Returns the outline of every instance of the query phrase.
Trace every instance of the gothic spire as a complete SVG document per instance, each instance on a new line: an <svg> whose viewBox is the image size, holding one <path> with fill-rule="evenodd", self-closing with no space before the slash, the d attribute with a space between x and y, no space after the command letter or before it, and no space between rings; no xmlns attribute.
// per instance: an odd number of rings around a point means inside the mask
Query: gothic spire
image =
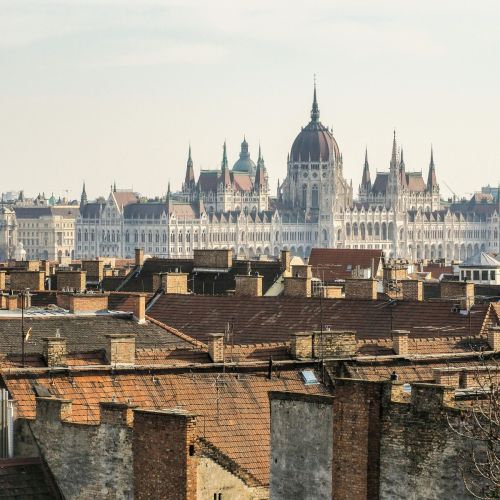
<svg viewBox="0 0 500 500"><path fill-rule="evenodd" d="M403 154L403 148L401 148L400 155L400 174L401 184L404 186L408 185L407 184L406 180L407 182L406 176L404 159Z"/></svg>
<svg viewBox="0 0 500 500"><path fill-rule="evenodd" d="M427 185L427 189L428 191L432 191L436 186L437 188L437 181L434 162L433 153L433 148L431 145L431 156L430 160L428 178Z"/></svg>
<svg viewBox="0 0 500 500"><path fill-rule="evenodd" d="M188 158L186 167L185 182L185 187L187 188L191 188L194 186L195 180L193 164L191 153L191 145L189 145Z"/></svg>
<svg viewBox="0 0 500 500"><path fill-rule="evenodd" d="M223 151L223 156L221 164L221 180L222 184L226 187L229 187L231 184L231 180L228 163L227 156L226 140L225 142L224 140Z"/></svg>
<svg viewBox="0 0 500 500"><path fill-rule="evenodd" d="M260 187L264 186L266 181L266 175L265 168L264 159L261 153L261 148L259 144L259 153L255 178L255 186L259 189L261 188Z"/></svg>
<svg viewBox="0 0 500 500"><path fill-rule="evenodd" d="M116 185L116 181L114 181L113 188L113 192L116 192L117 190Z"/></svg>
<svg viewBox="0 0 500 500"><path fill-rule="evenodd" d="M83 182L83 186L82 190L80 203L80 207L83 207L86 203L87 205L87 196L86 191L85 182Z"/></svg>
<svg viewBox="0 0 500 500"><path fill-rule="evenodd" d="M362 178L362 185L366 190L370 190L371 188L371 179L368 160L367 151L367 147L365 150L365 159Z"/></svg>
<svg viewBox="0 0 500 500"><path fill-rule="evenodd" d="M394 129L393 136L393 142L391 158L390 167L392 168L396 168L397 164L397 150L396 133Z"/></svg>
<svg viewBox="0 0 500 500"><path fill-rule="evenodd" d="M317 100L316 87L316 79L314 76L314 83L313 102L311 112L311 119L314 123L315 122L319 121L320 113L318 104Z"/></svg>

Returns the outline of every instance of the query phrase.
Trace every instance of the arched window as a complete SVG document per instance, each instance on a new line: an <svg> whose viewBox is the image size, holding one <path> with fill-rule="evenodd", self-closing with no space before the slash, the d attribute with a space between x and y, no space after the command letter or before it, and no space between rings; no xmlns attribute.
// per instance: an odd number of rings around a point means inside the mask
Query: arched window
<svg viewBox="0 0 500 500"><path fill-rule="evenodd" d="M304 184L302 187L302 208L304 208L304 210L307 206L307 185Z"/></svg>
<svg viewBox="0 0 500 500"><path fill-rule="evenodd" d="M365 224L363 223L360 224L360 229L361 239L364 240L366 239L366 231Z"/></svg>
<svg viewBox="0 0 500 500"><path fill-rule="evenodd" d="M88 240L88 233L86 229L85 228L84 235L84 241L87 242Z"/></svg>
<svg viewBox="0 0 500 500"><path fill-rule="evenodd" d="M125 235L125 242L128 243L130 242L130 235L128 230L126 230Z"/></svg>
<svg viewBox="0 0 500 500"><path fill-rule="evenodd" d="M139 240L138 232L136 229L134 232L134 241L136 244Z"/></svg>
<svg viewBox="0 0 500 500"><path fill-rule="evenodd" d="M312 208L316 209L319 208L319 192L317 184L312 187L312 203L311 201Z"/></svg>
<svg viewBox="0 0 500 500"><path fill-rule="evenodd" d="M162 236L162 241L163 243L167 243L167 232L165 231L163 231Z"/></svg>
<svg viewBox="0 0 500 500"><path fill-rule="evenodd" d="M386 240L387 238L387 226L385 222L383 222L381 227L382 235L381 236L383 240Z"/></svg>
<svg viewBox="0 0 500 500"><path fill-rule="evenodd" d="M159 243L160 241L160 236L158 231L156 231L155 234L155 243Z"/></svg>
<svg viewBox="0 0 500 500"><path fill-rule="evenodd" d="M350 223L346 223L345 232L346 232L346 236L349 237L350 237L351 233L351 228Z"/></svg>
<svg viewBox="0 0 500 500"><path fill-rule="evenodd" d="M353 223L352 230L353 236L356 238L358 235L358 227L357 223Z"/></svg>
<svg viewBox="0 0 500 500"><path fill-rule="evenodd" d="M371 222L370 221L367 225L367 232L368 236L372 236L373 232L373 227Z"/></svg>
<svg viewBox="0 0 500 500"><path fill-rule="evenodd" d="M374 232L376 237L379 237L380 235L380 226L378 222L376 222L374 226Z"/></svg>

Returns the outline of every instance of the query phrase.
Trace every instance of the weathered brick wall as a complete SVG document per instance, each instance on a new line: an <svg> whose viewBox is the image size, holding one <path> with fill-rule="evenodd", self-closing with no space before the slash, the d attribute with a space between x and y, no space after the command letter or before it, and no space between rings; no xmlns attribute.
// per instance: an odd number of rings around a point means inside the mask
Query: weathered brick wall
<svg viewBox="0 0 500 500"><path fill-rule="evenodd" d="M200 249L194 249L194 267L205 268L227 269L232 267L233 251L230 249L204 250Z"/></svg>
<svg viewBox="0 0 500 500"><path fill-rule="evenodd" d="M86 289L86 271L57 271L56 275L57 279L57 290L68 290L82 291Z"/></svg>
<svg viewBox="0 0 500 500"><path fill-rule="evenodd" d="M401 283L402 288L403 300L414 301L422 301L424 297L423 292L423 282L418 280L403 280Z"/></svg>
<svg viewBox="0 0 500 500"><path fill-rule="evenodd" d="M271 457L270 480L270 498L274 500L307 499L323 500L332 499L332 482L331 467L333 456L333 425L332 398L323 396L315 396L303 394L279 393L270 392Z"/></svg>
<svg viewBox="0 0 500 500"><path fill-rule="evenodd" d="M293 265L292 268L292 276L295 277L308 278L312 278L312 270L311 266L307 265Z"/></svg>
<svg viewBox="0 0 500 500"><path fill-rule="evenodd" d="M161 281L163 290L165 294L188 294L188 286L187 282L188 278L188 275L184 273L166 273L161 275Z"/></svg>
<svg viewBox="0 0 500 500"><path fill-rule="evenodd" d="M377 300L377 281L372 279L346 279L345 284L345 298L350 299L364 299Z"/></svg>
<svg viewBox="0 0 500 500"><path fill-rule="evenodd" d="M384 413L382 425L382 435L380 455L380 497L397 499L414 498L421 500L428 500L440 498L466 499L472 497L465 489L460 470L467 455L464 451L465 441L452 430L449 423L459 416L453 409L446 409L443 405L447 398L444 389L437 386L422 389L413 385L412 404L391 404L389 410Z"/></svg>
<svg viewBox="0 0 500 500"><path fill-rule="evenodd" d="M44 287L45 274L44 272L34 271L11 271L10 276L10 288L14 290L23 290L27 288L31 290L44 290L45 286Z"/></svg>
<svg viewBox="0 0 500 500"><path fill-rule="evenodd" d="M57 409L47 408L36 421L31 421L29 425L40 447L41 452L66 499L82 499L133 500L132 433L130 426L107 422L100 425L85 425L71 423L71 410L63 415L70 421L61 421ZM20 446L16 451L27 454L33 453L33 446L29 439L30 430L19 422L16 428L22 432L18 433ZM56 399L45 404L50 407Z"/></svg>
<svg viewBox="0 0 500 500"><path fill-rule="evenodd" d="M214 334L209 334L208 347L208 353L211 360L215 363L222 363L224 360L224 333L216 333Z"/></svg>
<svg viewBox="0 0 500 500"><path fill-rule="evenodd" d="M283 294L287 297L311 297L311 278L291 277L284 277L284 290Z"/></svg>
<svg viewBox="0 0 500 500"><path fill-rule="evenodd" d="M313 357L313 332L299 332L292 334L291 338L290 347L290 352L292 359L308 359Z"/></svg>
<svg viewBox="0 0 500 500"><path fill-rule="evenodd" d="M87 273L87 279L91 281L101 281L104 276L104 260L82 260L81 269Z"/></svg>
<svg viewBox="0 0 500 500"><path fill-rule="evenodd" d="M16 267L23 269L27 271L39 271L40 269L40 265L39 261L35 260L29 260L25 261L16 261Z"/></svg>
<svg viewBox="0 0 500 500"><path fill-rule="evenodd" d="M314 332L314 339L313 343L314 357L321 358L341 356L354 356L357 352L356 333L352 331L343 331L331 330L333 331Z"/></svg>
<svg viewBox="0 0 500 500"><path fill-rule="evenodd" d="M48 337L43 339L44 343L43 352L48 367L59 367L66 366L67 346L67 342L65 338L52 337Z"/></svg>
<svg viewBox="0 0 500 500"><path fill-rule="evenodd" d="M106 358L111 365L135 365L136 343L134 334L107 334Z"/></svg>
<svg viewBox="0 0 500 500"><path fill-rule="evenodd" d="M235 296L250 296L255 297L262 296L262 290L263 276L256 276L238 275L236 277Z"/></svg>
<svg viewBox="0 0 500 500"><path fill-rule="evenodd" d="M5 290L6 288L6 271L0 271L0 290Z"/></svg>
<svg viewBox="0 0 500 500"><path fill-rule="evenodd" d="M134 460L133 469L135 500L173 498L180 500L195 500L197 496L197 467L198 459L195 452L196 417L185 412L170 410L135 410L134 415L134 425L133 448Z"/></svg>
<svg viewBox="0 0 500 500"><path fill-rule="evenodd" d="M288 250L282 250L281 253L281 266L283 270L284 273L289 275L290 272L291 274L291 252Z"/></svg>
<svg viewBox="0 0 500 500"><path fill-rule="evenodd" d="M375 500L379 498L379 466L381 423L380 419L383 390L381 384L364 381L353 381L342 379L336 381L333 414L333 456L332 469L333 499L344 500L348 498L352 500Z"/></svg>

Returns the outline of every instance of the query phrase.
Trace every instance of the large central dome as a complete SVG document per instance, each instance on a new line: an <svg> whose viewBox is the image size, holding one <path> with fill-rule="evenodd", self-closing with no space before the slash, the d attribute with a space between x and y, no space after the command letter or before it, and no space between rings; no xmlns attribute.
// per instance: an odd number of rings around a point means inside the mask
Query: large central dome
<svg viewBox="0 0 500 500"><path fill-rule="evenodd" d="M320 114L316 96L316 88L314 88L314 95L311 113L311 122L304 128L303 128L294 141L291 150L291 161L300 161L305 162L312 161L316 162L323 161L328 161L339 158L340 154L338 146L331 132L319 120Z"/></svg>

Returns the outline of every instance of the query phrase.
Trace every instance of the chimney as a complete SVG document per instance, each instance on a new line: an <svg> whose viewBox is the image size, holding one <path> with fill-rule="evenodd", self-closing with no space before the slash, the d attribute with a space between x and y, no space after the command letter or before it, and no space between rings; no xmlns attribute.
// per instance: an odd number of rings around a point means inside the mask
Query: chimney
<svg viewBox="0 0 500 500"><path fill-rule="evenodd" d="M146 323L145 315L146 303L146 296L143 294L135 294L131 296L133 307L133 317L136 322L140 324Z"/></svg>
<svg viewBox="0 0 500 500"><path fill-rule="evenodd" d="M36 420L44 423L51 422L70 422L72 418L72 401L70 400L48 397L36 397Z"/></svg>
<svg viewBox="0 0 500 500"><path fill-rule="evenodd" d="M167 273L161 274L161 282L164 294L188 294L188 277L187 273L177 273Z"/></svg>
<svg viewBox="0 0 500 500"><path fill-rule="evenodd" d="M315 331L313 339L313 349L315 358L342 357L351 357L357 354L356 331L334 330L325 330L323 331Z"/></svg>
<svg viewBox="0 0 500 500"><path fill-rule="evenodd" d="M500 326L491 326L488 332L488 343L492 351L500 351Z"/></svg>
<svg viewBox="0 0 500 500"><path fill-rule="evenodd" d="M440 294L442 299L454 300L460 303L460 307L463 309L470 309L474 305L475 297L475 286L473 282L457 281L442 281L440 285Z"/></svg>
<svg viewBox="0 0 500 500"><path fill-rule="evenodd" d="M108 311L108 303L109 293L83 293L59 292L56 297L57 305L62 308L68 309L70 313L76 314L81 313L95 313L99 311Z"/></svg>
<svg viewBox="0 0 500 500"><path fill-rule="evenodd" d="M235 295L238 296L258 297L262 296L262 289L263 277L259 275L237 275L236 278Z"/></svg>
<svg viewBox="0 0 500 500"><path fill-rule="evenodd" d="M406 356L409 354L408 344L409 330L392 330L393 348L394 351L397 355Z"/></svg>
<svg viewBox="0 0 500 500"><path fill-rule="evenodd" d="M60 367L67 366L66 360L67 352L67 342L65 338L55 336L53 337L46 337L42 339L44 343L43 348L43 354L46 361L48 367Z"/></svg>
<svg viewBox="0 0 500 500"><path fill-rule="evenodd" d="M65 271L60 270L56 272L57 290L61 291L64 290L72 290L78 292L84 291L86 288L87 279L86 276L86 271L64 270Z"/></svg>
<svg viewBox="0 0 500 500"><path fill-rule="evenodd" d="M108 340L106 351L106 357L110 365L135 365L135 346L136 342L134 334L107 334L106 336Z"/></svg>
<svg viewBox="0 0 500 500"><path fill-rule="evenodd" d="M208 353L213 363L224 363L224 333L213 333L209 334L208 347Z"/></svg>
<svg viewBox="0 0 500 500"><path fill-rule="evenodd" d="M313 334L310 332L297 332L292 334L291 338L290 349L291 357L298 360L303 359L311 359L313 356Z"/></svg>
<svg viewBox="0 0 500 500"><path fill-rule="evenodd" d="M6 288L6 271L0 271L0 290L5 290Z"/></svg>
<svg viewBox="0 0 500 500"><path fill-rule="evenodd" d="M408 301L423 301L424 298L423 293L423 282L419 280L404 280L400 283L402 283L402 288L403 300Z"/></svg>
<svg viewBox="0 0 500 500"><path fill-rule="evenodd" d="M324 285L321 289L321 293L323 298L328 299L339 299L343 297L343 293L342 286L336 285Z"/></svg>
<svg viewBox="0 0 500 500"><path fill-rule="evenodd" d="M144 263L144 250L141 248L136 248L135 251L135 266L140 266L142 267Z"/></svg>
<svg viewBox="0 0 500 500"><path fill-rule="evenodd" d="M136 407L125 403L115 402L105 402L103 401L99 403L100 409L100 420L101 424L125 426L131 427L133 423L133 409Z"/></svg>
<svg viewBox="0 0 500 500"><path fill-rule="evenodd" d="M282 250L281 253L281 263L283 271L284 274L289 276L291 273L291 252L288 250Z"/></svg>
<svg viewBox="0 0 500 500"><path fill-rule="evenodd" d="M345 299L352 299L377 300L377 280L373 279L365 279L351 278L345 280Z"/></svg>
<svg viewBox="0 0 500 500"><path fill-rule="evenodd" d="M18 307L18 296L16 295L9 295L6 297L6 301L7 309L10 310L16 310Z"/></svg>
<svg viewBox="0 0 500 500"><path fill-rule="evenodd" d="M312 277L311 266L305 265L292 266L292 276L284 276L284 290L283 295L287 297L311 297L312 289Z"/></svg>

